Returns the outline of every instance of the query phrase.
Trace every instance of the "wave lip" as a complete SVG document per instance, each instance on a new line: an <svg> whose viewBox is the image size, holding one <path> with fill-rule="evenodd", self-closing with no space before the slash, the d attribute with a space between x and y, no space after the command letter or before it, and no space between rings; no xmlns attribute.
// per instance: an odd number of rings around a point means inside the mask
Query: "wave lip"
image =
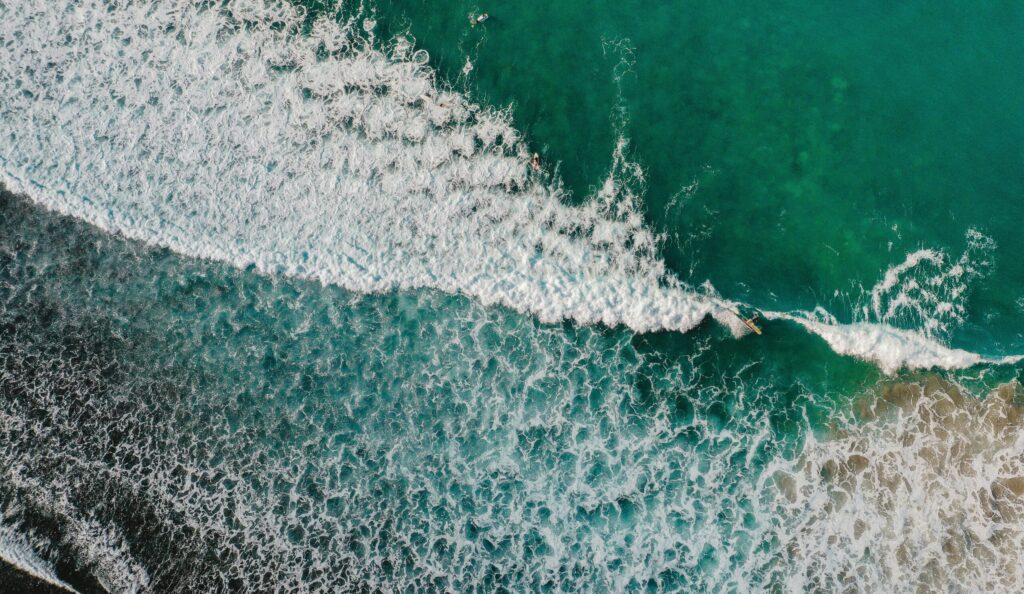
<svg viewBox="0 0 1024 594"><path fill-rule="evenodd" d="M854 357L877 364L885 374L895 374L900 368L913 369L941 368L946 369L963 369L982 363L1012 363L1021 358L988 359L969 351L948 347L913 330L906 330L883 324L864 322L848 324L829 324L805 316L778 312L765 312L766 317L773 319L782 319L794 322L825 340L833 351L839 354Z"/></svg>

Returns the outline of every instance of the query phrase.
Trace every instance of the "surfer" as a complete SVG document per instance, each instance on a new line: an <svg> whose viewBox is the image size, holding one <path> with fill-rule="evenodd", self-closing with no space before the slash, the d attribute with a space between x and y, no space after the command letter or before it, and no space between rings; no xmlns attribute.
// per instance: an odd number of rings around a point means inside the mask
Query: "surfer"
<svg viewBox="0 0 1024 594"><path fill-rule="evenodd" d="M761 335L762 331L760 327L754 322L759 319L759 313L754 311L754 314L749 318L743 320L746 325L754 332L759 335Z"/></svg>
<svg viewBox="0 0 1024 594"><path fill-rule="evenodd" d="M739 319L752 331L758 335L762 335L762 330L755 322L760 318L760 313L755 311L751 317L747 318L742 315L739 311L729 310L732 313Z"/></svg>
<svg viewBox="0 0 1024 594"><path fill-rule="evenodd" d="M540 158L539 154L535 152L532 156L530 164L532 169L539 174L541 171Z"/></svg>

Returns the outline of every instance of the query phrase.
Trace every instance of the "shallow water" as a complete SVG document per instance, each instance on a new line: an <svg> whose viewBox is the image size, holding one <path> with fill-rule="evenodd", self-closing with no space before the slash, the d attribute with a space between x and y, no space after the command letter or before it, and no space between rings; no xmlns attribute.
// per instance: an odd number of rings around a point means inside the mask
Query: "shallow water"
<svg viewBox="0 0 1024 594"><path fill-rule="evenodd" d="M1023 351L1013 195L1024 183L1009 164L1023 137L1009 114L1016 8L842 11L789 5L777 9L596 5L582 21L571 6L507 8L383 3L304 15L244 1L213 9L175 3L55 6L29 1L0 8L2 175L10 190L0 200L0 557L31 575L84 592L571 591L1017 591L1024 582L1019 362L991 360ZM741 301L765 310L765 336L742 336L730 313ZM984 160L1005 175L997 190L975 167ZM493 18L471 28L465 13L484 8ZM530 172L529 153L541 149L545 172ZM513 102L509 115L487 109ZM409 31L415 47L394 39Z"/></svg>

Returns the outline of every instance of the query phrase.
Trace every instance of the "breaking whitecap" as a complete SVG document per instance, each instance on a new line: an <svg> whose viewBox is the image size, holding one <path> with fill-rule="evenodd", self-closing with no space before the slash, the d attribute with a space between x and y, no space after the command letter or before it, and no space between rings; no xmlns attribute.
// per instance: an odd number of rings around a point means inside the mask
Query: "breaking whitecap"
<svg viewBox="0 0 1024 594"><path fill-rule="evenodd" d="M312 278L366 293L427 287L475 297L485 304L502 304L551 322L562 320L627 326L636 331L690 330L710 315L739 335L744 330L728 311L734 304L680 283L657 256L658 239L646 228L628 179L631 170L620 141L607 182L582 206L567 206L558 187L544 184L530 172L529 156L507 113L474 105L436 81L423 53L401 38L382 51L369 20L318 18L308 26L303 11L284 2L238 1L215 5L180 2L81 2L61 6L39 0L0 4L0 78L5 96L0 104L0 182L46 206L132 238L270 273ZM856 327L802 324L822 336L842 335L840 352L877 362L884 368L973 365L984 358L945 347L929 335L872 329L870 341Z"/></svg>
<svg viewBox="0 0 1024 594"><path fill-rule="evenodd" d="M572 318L585 323L625 324L637 330L692 328L714 309L712 303L672 281L655 255L655 237L645 228L628 192L613 179L583 207L563 206L559 192L531 178L528 153L504 113L476 107L457 94L440 90L422 60L408 61L408 44L398 44L389 56L362 39L352 19L340 24L321 16L305 35L303 12L285 3L235 2L207 8L183 2L78 3L58 10L51 2L31 1L0 6L4 58L0 73L7 94L0 112L7 141L1 158L7 187L104 228L195 256L214 258L264 271L312 278L365 292L425 287L465 293L488 303L501 303L550 321Z"/></svg>

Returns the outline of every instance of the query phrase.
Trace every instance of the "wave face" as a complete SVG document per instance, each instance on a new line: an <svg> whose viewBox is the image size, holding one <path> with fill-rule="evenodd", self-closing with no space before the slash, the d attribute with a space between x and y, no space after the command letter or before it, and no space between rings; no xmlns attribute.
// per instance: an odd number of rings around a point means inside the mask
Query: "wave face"
<svg viewBox="0 0 1024 594"><path fill-rule="evenodd" d="M267 272L313 278L367 293L423 286L462 293L554 321L571 318L584 323L624 324L636 330L689 330L713 310L710 303L668 280L628 189L616 181L615 170L627 167L619 153L608 181L586 207L564 207L557 192L531 176L528 154L505 114L473 106L457 94L440 91L422 55L400 41L386 55L365 41L358 22L317 19L306 34L302 11L280 2L230 2L222 7L188 2L76 2L60 7L44 0L31 0L0 5L3 102L0 108L3 182L50 207L113 231L194 256L217 259Z"/></svg>

